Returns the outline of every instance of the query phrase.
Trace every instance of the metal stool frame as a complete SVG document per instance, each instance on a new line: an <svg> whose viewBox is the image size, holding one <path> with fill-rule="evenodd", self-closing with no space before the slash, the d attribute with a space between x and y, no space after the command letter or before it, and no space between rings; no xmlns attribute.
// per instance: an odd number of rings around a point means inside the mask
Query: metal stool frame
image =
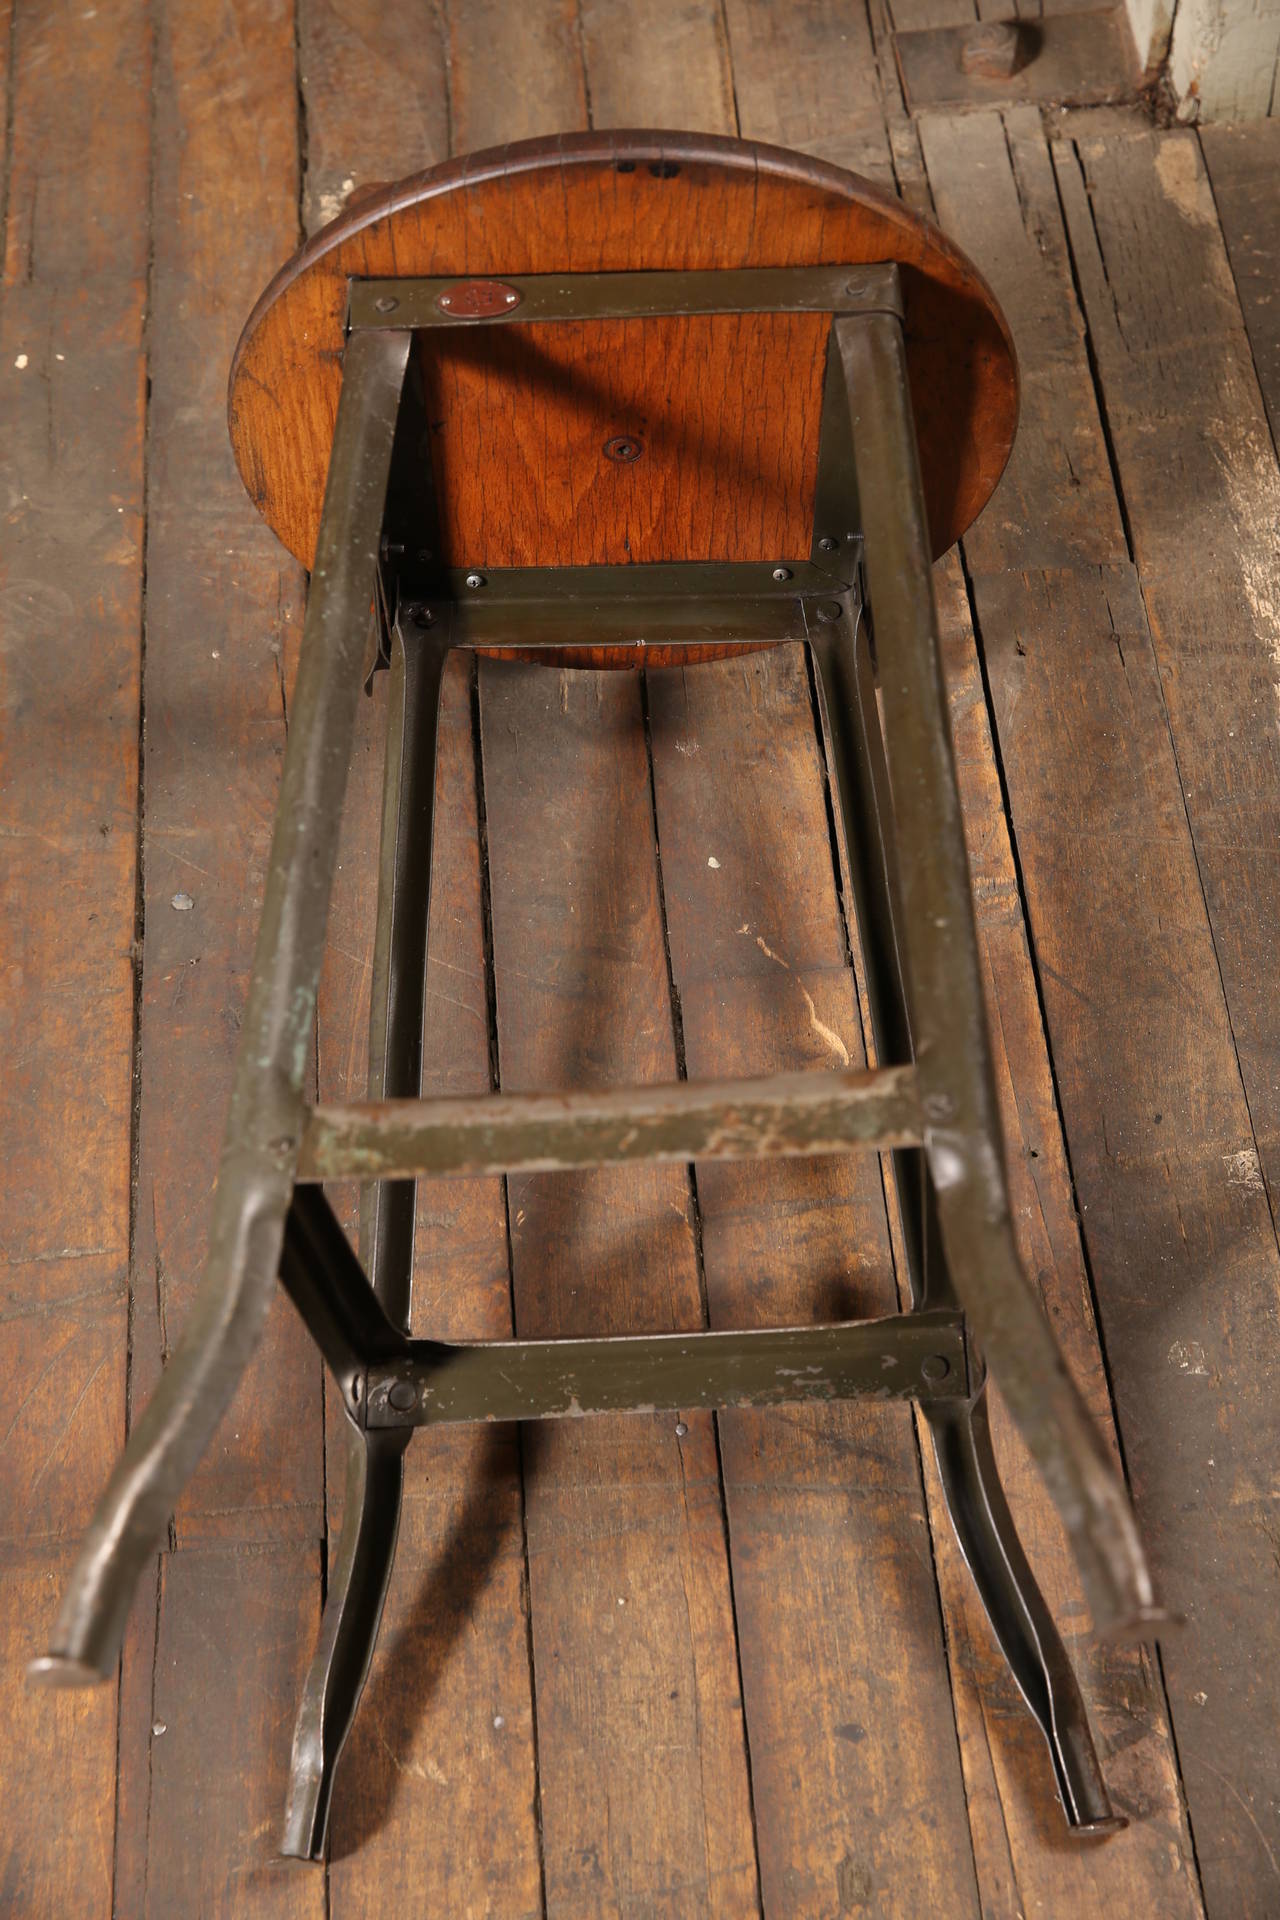
<svg viewBox="0 0 1280 1920"><path fill-rule="evenodd" d="M341 392L250 989L219 1170L207 1267L184 1333L97 1506L37 1680L75 1685L115 1671L134 1585L258 1343L278 1274L337 1378L350 1427L347 1515L295 1737L284 1851L321 1857L335 1768L369 1669L396 1545L404 1452L415 1427L445 1421L565 1417L637 1407L756 1406L857 1396L910 1396L922 1404L960 1544L1014 1675L1047 1740L1068 1823L1079 1832L1116 1828L1074 1672L1013 1528L990 1447L984 1354L1063 1517L1098 1628L1141 1633L1159 1619L1125 1489L1072 1384L1013 1241L906 371L897 266L515 276L508 281L352 280ZM685 646L806 642L820 678L872 1015L875 1069L605 1092L420 1100L437 712L443 665L451 648L535 648ZM470 572L445 568L421 540L432 515L425 412L411 344L421 329L685 313L830 312L812 557L796 566L705 563ZM529 1171L637 1160L847 1152L861 1146L890 1151L905 1235L912 1310L876 1320L778 1329L578 1340L451 1344L408 1337L416 1175ZM303 1097L359 685L380 664L391 669L367 1104L309 1110ZM357 1260L316 1182L354 1177L364 1182ZM377 607L374 656L363 658L371 598Z"/></svg>

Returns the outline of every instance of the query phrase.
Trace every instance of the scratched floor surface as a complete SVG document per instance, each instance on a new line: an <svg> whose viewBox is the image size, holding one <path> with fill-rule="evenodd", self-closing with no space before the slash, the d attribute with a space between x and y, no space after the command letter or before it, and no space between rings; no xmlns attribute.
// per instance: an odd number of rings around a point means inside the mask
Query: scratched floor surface
<svg viewBox="0 0 1280 1920"><path fill-rule="evenodd" d="M0 0L4 156L3 897L3 1439L0 1445L0 1913L6 1916L671 1916L1273 1915L1280 1910L1280 1519L1276 1518L1280 951L1279 127L1156 131L1142 110L905 112L889 33L966 18L966 0L254 0ZM551 1431L418 1438L388 1615L319 1868L275 1858L294 1710L342 1517L341 1437L318 1362L284 1304L135 1604L119 1681L92 1695L30 1695L21 1683L99 1485L183 1320L197 1279L289 708L305 582L255 516L230 465L222 395L238 326L276 265L356 190L477 146L586 124L691 127L779 141L857 168L938 218L993 281L1023 358L1023 426L1006 480L937 580L1020 1242L1084 1393L1121 1453L1165 1598L1186 1620L1158 1653L1096 1647L1052 1510L1005 1422L999 1447L1023 1536L1076 1659L1125 1834L1097 1846L1064 1839L1045 1756L973 1597L908 1409L634 1417ZM455 660L446 687L429 983L429 1083L452 1092L757 1072L861 1057L859 999L805 662L785 649L691 672L594 677ZM421 1193L414 1326L466 1337L760 1322L891 1305L894 1244L876 1168L853 1161L453 1183ZM316 1086L328 1098L362 1087L381 696L363 713L318 1025Z"/></svg>

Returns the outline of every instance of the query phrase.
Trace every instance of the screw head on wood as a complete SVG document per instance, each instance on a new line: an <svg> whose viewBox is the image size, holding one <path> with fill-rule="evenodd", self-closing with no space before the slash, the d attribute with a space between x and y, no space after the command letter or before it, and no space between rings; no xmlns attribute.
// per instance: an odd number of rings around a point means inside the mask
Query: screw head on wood
<svg viewBox="0 0 1280 1920"><path fill-rule="evenodd" d="M633 436L621 435L612 438L605 443L603 450L606 457L621 463L629 463L639 458L643 450L642 443Z"/></svg>

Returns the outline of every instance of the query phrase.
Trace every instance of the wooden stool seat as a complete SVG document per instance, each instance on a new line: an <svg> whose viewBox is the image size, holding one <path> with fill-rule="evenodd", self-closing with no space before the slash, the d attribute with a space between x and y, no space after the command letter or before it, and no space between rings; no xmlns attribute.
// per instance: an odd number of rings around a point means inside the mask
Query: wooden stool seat
<svg viewBox="0 0 1280 1920"><path fill-rule="evenodd" d="M251 497L292 554L311 566L336 418L350 277L464 276L480 282L533 274L899 263L911 396L933 553L945 552L984 506L1009 456L1017 415L1016 363L1006 326L991 292L968 261L933 227L853 174L782 150L712 136L601 133L534 142L446 164L369 195L313 238L276 276L249 317L233 362L228 416L237 462ZM719 561L790 566L809 557L819 534L813 515L830 313L708 313L523 325L517 309L509 325L442 331L417 347L431 426L434 491L447 565L478 569ZM635 653L539 653L541 660L583 666L635 663Z"/></svg>

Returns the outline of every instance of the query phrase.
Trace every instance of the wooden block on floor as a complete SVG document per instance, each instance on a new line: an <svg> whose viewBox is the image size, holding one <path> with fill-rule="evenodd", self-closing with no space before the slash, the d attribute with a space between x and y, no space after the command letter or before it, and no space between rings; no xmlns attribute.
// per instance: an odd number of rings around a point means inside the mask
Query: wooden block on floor
<svg viewBox="0 0 1280 1920"><path fill-rule="evenodd" d="M1122 100L1135 94L1143 81L1123 7L1115 7L1091 12L1059 12L1020 22L968 23L895 32L893 42L909 113L922 115L938 109L970 108L1031 101L1047 105L1068 106Z"/></svg>

